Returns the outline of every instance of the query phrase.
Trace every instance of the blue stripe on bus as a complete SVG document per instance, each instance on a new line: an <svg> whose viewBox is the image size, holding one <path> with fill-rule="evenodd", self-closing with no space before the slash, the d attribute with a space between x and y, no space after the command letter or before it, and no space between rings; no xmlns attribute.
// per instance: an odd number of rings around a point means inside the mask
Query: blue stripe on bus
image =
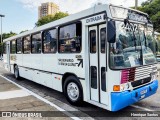
<svg viewBox="0 0 160 120"><path fill-rule="evenodd" d="M145 86L139 88L132 91L128 91L116 93L117 92L111 93L111 111L117 111L123 108L132 104L141 100L154 94L155 94L158 88L158 80L156 80L151 83ZM145 94L144 92L147 90L147 91Z"/></svg>

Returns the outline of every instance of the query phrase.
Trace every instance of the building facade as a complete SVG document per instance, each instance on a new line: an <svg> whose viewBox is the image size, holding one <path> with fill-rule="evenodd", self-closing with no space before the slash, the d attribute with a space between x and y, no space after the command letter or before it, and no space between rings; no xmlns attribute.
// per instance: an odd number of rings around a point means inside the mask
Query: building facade
<svg viewBox="0 0 160 120"><path fill-rule="evenodd" d="M54 3L50 2L46 2L48 3L42 3L41 6L38 7L38 19L39 19L47 15L54 15L59 12L59 6Z"/></svg>

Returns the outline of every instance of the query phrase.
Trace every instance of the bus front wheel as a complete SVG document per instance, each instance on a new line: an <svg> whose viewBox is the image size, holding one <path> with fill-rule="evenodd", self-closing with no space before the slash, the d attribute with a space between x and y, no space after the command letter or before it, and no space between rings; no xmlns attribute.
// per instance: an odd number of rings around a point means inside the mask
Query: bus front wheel
<svg viewBox="0 0 160 120"><path fill-rule="evenodd" d="M14 74L16 79L19 80L20 78L19 73L19 69L17 65L14 67Z"/></svg>
<svg viewBox="0 0 160 120"><path fill-rule="evenodd" d="M73 105L80 105L83 101L83 93L81 84L79 80L77 80L77 78L73 76L68 76L70 77L67 77L64 83L64 87L63 90L66 98L69 103Z"/></svg>

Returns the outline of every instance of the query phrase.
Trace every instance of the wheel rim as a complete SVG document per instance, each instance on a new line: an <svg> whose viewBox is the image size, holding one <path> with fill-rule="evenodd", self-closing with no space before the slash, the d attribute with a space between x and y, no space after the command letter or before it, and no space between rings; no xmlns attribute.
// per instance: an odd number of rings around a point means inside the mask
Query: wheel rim
<svg viewBox="0 0 160 120"><path fill-rule="evenodd" d="M79 95L79 89L77 85L74 83L72 82L68 84L67 89L67 93L69 97L72 101L76 101L78 99Z"/></svg>

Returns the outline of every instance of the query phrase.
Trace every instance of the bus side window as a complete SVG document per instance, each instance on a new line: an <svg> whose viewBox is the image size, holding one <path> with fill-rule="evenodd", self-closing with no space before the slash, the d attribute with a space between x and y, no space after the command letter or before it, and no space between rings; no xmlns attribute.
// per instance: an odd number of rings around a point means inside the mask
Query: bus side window
<svg viewBox="0 0 160 120"><path fill-rule="evenodd" d="M22 53L22 41L20 37L18 40L17 38L16 44L16 48L17 52L15 53L20 54Z"/></svg>
<svg viewBox="0 0 160 120"><path fill-rule="evenodd" d="M81 51L82 37L81 39L82 35L82 26L80 22L77 23L73 24L72 24L62 27L60 27L59 32L59 38L58 45L59 43L58 47L59 45L58 51L61 53L80 53Z"/></svg>
<svg viewBox="0 0 160 120"><path fill-rule="evenodd" d="M31 50L31 46L30 43L31 45L30 36L27 36L23 38L23 53L25 54L29 54Z"/></svg>
<svg viewBox="0 0 160 120"><path fill-rule="evenodd" d="M96 53L96 31L95 30L91 30L90 33L90 53Z"/></svg>
<svg viewBox="0 0 160 120"><path fill-rule="evenodd" d="M16 40L12 40L10 43L10 52L11 54L15 54L16 52Z"/></svg>
<svg viewBox="0 0 160 120"><path fill-rule="evenodd" d="M41 44L42 46L41 39L41 33L36 33L38 34L33 34L31 38L32 38L32 53L37 53L35 54L41 53Z"/></svg>
<svg viewBox="0 0 160 120"><path fill-rule="evenodd" d="M43 37L43 52L46 53L56 53L57 49L57 30L55 29L52 29L44 31L42 35Z"/></svg>

